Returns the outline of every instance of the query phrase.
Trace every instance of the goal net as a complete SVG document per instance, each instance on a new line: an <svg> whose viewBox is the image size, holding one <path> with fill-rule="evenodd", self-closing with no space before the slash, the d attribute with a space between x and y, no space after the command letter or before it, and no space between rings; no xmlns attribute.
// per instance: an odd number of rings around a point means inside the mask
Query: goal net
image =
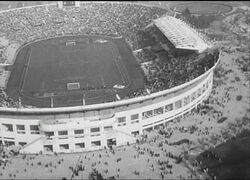
<svg viewBox="0 0 250 180"><path fill-rule="evenodd" d="M76 90L80 89L80 83L67 83L67 90Z"/></svg>
<svg viewBox="0 0 250 180"><path fill-rule="evenodd" d="M74 40L69 40L67 41L66 42L66 46L75 46L76 45L76 41Z"/></svg>

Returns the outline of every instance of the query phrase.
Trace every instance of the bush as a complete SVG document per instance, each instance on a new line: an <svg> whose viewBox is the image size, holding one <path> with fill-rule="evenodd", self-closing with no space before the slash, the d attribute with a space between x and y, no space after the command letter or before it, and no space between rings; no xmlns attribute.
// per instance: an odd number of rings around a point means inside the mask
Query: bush
<svg viewBox="0 0 250 180"><path fill-rule="evenodd" d="M96 169L92 169L94 170L89 174L89 179L92 180L104 180L103 175L102 177L101 173L99 173Z"/></svg>
<svg viewBox="0 0 250 180"><path fill-rule="evenodd" d="M237 102L238 101L242 100L242 95L238 95L236 98Z"/></svg>

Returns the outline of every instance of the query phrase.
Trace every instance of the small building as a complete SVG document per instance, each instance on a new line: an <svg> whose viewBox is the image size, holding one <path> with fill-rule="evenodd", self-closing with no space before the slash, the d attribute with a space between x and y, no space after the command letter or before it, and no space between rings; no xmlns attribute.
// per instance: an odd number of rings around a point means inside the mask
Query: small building
<svg viewBox="0 0 250 180"><path fill-rule="evenodd" d="M62 8L67 7L80 7L80 1L58 1L58 7L62 9Z"/></svg>

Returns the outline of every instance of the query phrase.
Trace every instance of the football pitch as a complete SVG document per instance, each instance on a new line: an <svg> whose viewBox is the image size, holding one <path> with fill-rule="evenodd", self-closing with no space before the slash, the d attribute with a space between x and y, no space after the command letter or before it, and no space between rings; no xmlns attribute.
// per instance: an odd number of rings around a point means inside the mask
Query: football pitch
<svg viewBox="0 0 250 180"><path fill-rule="evenodd" d="M117 100L117 95L121 98L144 86L144 76L142 71L136 61L131 50L123 38L114 38L95 36L67 36L39 41L24 46L17 54L7 86L7 94L15 100L21 99L22 104L30 105L38 107L60 107L109 102Z"/></svg>

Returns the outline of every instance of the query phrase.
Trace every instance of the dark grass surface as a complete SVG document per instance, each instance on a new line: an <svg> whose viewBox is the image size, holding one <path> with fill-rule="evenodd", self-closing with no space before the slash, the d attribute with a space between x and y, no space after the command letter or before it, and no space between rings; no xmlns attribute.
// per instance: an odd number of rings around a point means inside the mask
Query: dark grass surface
<svg viewBox="0 0 250 180"><path fill-rule="evenodd" d="M190 10L191 14L207 14L212 15L222 13L226 13L231 11L232 10L232 6L228 3L220 1L221 2L214 2L208 1L201 2L203 1L191 1L187 2L180 2L171 4L170 7L172 10L176 8L176 11L181 12L185 10L187 8Z"/></svg>
<svg viewBox="0 0 250 180"><path fill-rule="evenodd" d="M96 36L79 36L75 37L64 37L36 42L22 48L18 54L7 86L7 94L17 101L20 93L23 104L31 105L41 107L51 107L51 96L53 93L53 101L54 107L71 106L82 105L84 95L85 97L85 104L92 104L113 101L116 99L115 94L117 93L121 98L136 90L144 86L144 76L142 71L138 65L129 47L123 39L104 38ZM79 81L81 89L77 90L67 90L67 83L74 83ZM76 46L70 46L66 47L65 42L70 39L76 39ZM127 87L120 90L116 90L112 87L117 84L123 85ZM95 41L100 39L105 39L109 42L103 43L96 43Z"/></svg>
<svg viewBox="0 0 250 180"><path fill-rule="evenodd" d="M222 144L213 149L206 151L199 156L198 155L198 160L201 160L203 162L201 166L201 167L206 168L208 168L208 174L212 177L216 176L216 179L250 179L250 165L249 167L250 161L250 130L245 130L247 131L244 131L234 139ZM216 157L214 157L214 154L216 154Z"/></svg>

